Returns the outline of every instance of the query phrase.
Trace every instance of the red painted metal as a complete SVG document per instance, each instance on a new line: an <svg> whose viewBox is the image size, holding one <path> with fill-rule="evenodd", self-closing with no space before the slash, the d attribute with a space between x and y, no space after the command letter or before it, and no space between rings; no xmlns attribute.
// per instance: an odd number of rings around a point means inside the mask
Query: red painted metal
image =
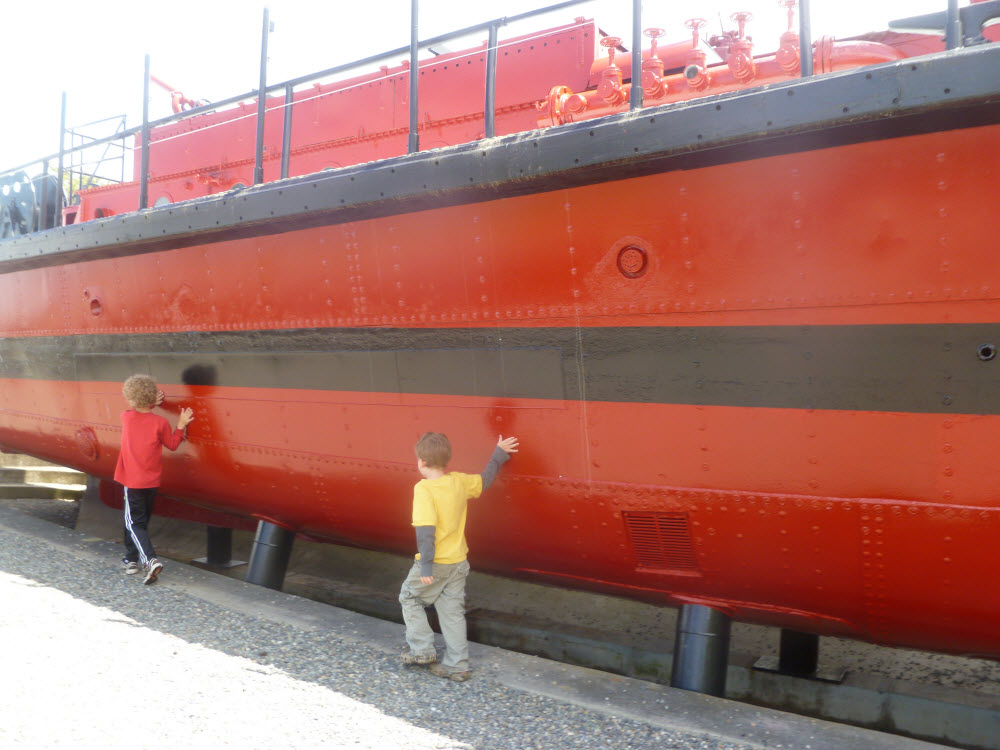
<svg viewBox="0 0 1000 750"><path fill-rule="evenodd" d="M308 536L401 552L413 551L408 502L416 477L412 445L426 428L451 435L456 469L475 470L496 434L519 436L523 449L470 517L469 543L478 569L671 604L702 602L749 621L942 651L1000 656L996 597L986 597L1000 517L999 416L538 399L186 385L165 387L170 408L194 407L189 443L166 457L164 492L198 506L248 519L272 520ZM1000 278L989 221L1000 174L983 155L994 152L1000 126L992 125L784 154L132 256L0 274L1 334L8 338L328 328L680 328L908 325L1000 322ZM630 60L594 59L596 29L586 21L511 45L497 88L498 134L533 128L539 108L545 126L626 109ZM113 472L119 438L120 382L0 380L0 444L107 477ZM293 174L406 153L405 65L297 94ZM187 199L251 181L254 123L246 106L164 127L153 135L151 198ZM739 34L725 62L705 65L709 53L688 41L646 54L644 85L664 103L780 80L797 71L790 50L751 58ZM471 57L456 52L422 64L423 147L480 138L484 51ZM895 59L904 54L887 44L820 40L814 53L817 72ZM85 192L79 220L133 210L134 184ZM268 101L266 175L276 177L282 99ZM695 76L666 75L654 57L670 70L696 64Z"/></svg>
<svg viewBox="0 0 1000 750"><path fill-rule="evenodd" d="M383 66L378 72L330 83L318 83L294 96L293 144L290 155L289 176L301 175L406 154L408 133L408 62L393 67ZM198 116L154 129L151 140L149 201L175 202L231 190L235 185L253 185L257 103L251 100L228 110ZM500 136L536 128L534 102L546 96L548 75L579 89L585 89L594 57L595 23L581 19L575 23L505 41L497 73L495 134ZM421 63L420 140L422 150L469 142L484 137L483 95L486 61L485 45L480 49L443 54ZM100 208L118 215L138 208L138 185L128 183L82 191L79 222L93 219ZM284 96L277 96L266 101L264 156L264 181L279 179ZM136 142L134 168L138 174L140 153ZM539 69L547 71L545 81L538 76Z"/></svg>
<svg viewBox="0 0 1000 750"><path fill-rule="evenodd" d="M693 30L693 42L687 46L682 72L655 78L650 75L652 68L644 69L642 84L648 99L647 106L699 98L706 95L742 90L748 86L787 81L799 75L797 35L783 35L781 48L774 54L758 57L752 56L752 45L741 36L737 37L728 49L726 64L707 65L708 54L701 46L699 35L704 19L693 19L686 24ZM601 83L596 89L575 93L571 87L561 83L552 89L547 99L539 102L538 123L541 127L591 119L626 110L631 83L621 84L622 77L628 77L630 69L604 66ZM867 41L838 41L830 37L822 37L814 46L814 73L820 74L897 60L904 57L904 53L890 45ZM652 58L651 51L646 51L646 63ZM745 24L747 14L737 14Z"/></svg>

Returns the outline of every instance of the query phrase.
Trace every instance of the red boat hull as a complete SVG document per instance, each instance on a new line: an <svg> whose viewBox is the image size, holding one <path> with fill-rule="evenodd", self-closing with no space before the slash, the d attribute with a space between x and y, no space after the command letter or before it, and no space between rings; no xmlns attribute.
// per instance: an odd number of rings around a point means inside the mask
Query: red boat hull
<svg viewBox="0 0 1000 750"><path fill-rule="evenodd" d="M419 167L413 195L395 198L361 183L379 175L351 170L251 193L275 216L293 193L327 199L327 208L295 204L302 219L246 215L242 196L153 212L133 225L102 222L63 241L54 234L11 256L0 283L4 314L0 444L110 477L118 451L121 380L133 371L150 371L164 387L168 408L194 407L190 441L167 457L163 492L201 506L285 526L310 536L400 552L414 548L409 520L415 439L425 430L445 431L455 445L454 469L477 471L499 434L519 436L523 448L470 514L469 541L476 568L671 604L700 602L750 621L942 651L1000 657L1000 604L982 593L992 581L992 543L1000 529L1000 361L1000 277L990 221L1000 179L993 153L1000 134L997 106L991 101L950 105L886 125L876 116L861 130L851 118L823 130L721 141L717 148L679 147L669 155L575 167L572 148L555 176L468 177L449 171L450 189L429 187L448 157L476 166L492 159L512 165L532 141L448 152L382 166L389 187ZM541 153L570 137L588 140L588 125L533 141ZM640 122L604 123L628 144Z"/></svg>

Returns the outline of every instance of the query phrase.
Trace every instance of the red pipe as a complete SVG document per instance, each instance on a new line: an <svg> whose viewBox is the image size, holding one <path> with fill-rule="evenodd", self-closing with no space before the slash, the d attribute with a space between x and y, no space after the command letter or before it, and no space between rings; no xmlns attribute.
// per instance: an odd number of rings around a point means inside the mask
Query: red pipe
<svg viewBox="0 0 1000 750"><path fill-rule="evenodd" d="M754 77L745 83L738 79L728 64L719 64L705 68L662 77L662 95L647 95L645 101L648 106L693 99L708 94L714 94L787 80L798 73L797 69L790 72L778 58L777 53L754 59ZM546 126L591 119L624 110L627 105L631 83L622 83L622 103L610 104L605 99L600 88L575 93L566 86L553 87L547 100L537 103L539 126ZM877 42L855 41L838 42L832 37L822 37L814 46L813 60L815 73L824 73L894 61L906 56L899 50ZM648 92L653 88L647 79Z"/></svg>

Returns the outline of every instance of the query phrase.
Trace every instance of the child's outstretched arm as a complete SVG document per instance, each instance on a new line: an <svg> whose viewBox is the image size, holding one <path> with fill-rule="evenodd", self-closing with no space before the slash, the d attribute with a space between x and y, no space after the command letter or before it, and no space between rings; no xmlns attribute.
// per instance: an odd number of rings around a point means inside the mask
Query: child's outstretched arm
<svg viewBox="0 0 1000 750"><path fill-rule="evenodd" d="M190 408L185 408L181 410L176 429L171 431L168 425L164 423L160 436L161 441L164 446L170 450L176 450L180 445L184 438L184 429L193 419L193 410Z"/></svg>
<svg viewBox="0 0 1000 750"><path fill-rule="evenodd" d="M509 460L510 454L518 452L519 440L515 437L509 437L505 439L500 435L497 445L486 466L481 473L483 490L488 488L495 478L502 464Z"/></svg>

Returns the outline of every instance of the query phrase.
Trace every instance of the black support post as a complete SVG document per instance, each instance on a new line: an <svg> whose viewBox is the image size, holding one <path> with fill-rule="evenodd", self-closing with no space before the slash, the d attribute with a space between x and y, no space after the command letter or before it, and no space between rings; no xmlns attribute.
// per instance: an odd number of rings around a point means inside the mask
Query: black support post
<svg viewBox="0 0 1000 750"><path fill-rule="evenodd" d="M267 522L259 521L245 582L276 590L281 590L288 565L295 535L294 531L288 530Z"/></svg>
<svg viewBox="0 0 1000 750"><path fill-rule="evenodd" d="M210 525L206 527L207 537L207 555L206 562L211 565L224 565L229 563L232 556L232 529L223 527L218 527Z"/></svg>
<svg viewBox="0 0 1000 750"><path fill-rule="evenodd" d="M206 557L193 559L193 562L212 568L230 568L245 564L245 561L232 559L232 529L227 527L220 527L206 524Z"/></svg>
<svg viewBox="0 0 1000 750"><path fill-rule="evenodd" d="M678 617L670 686L701 693L721 697L725 691L731 623L730 617L719 611L703 605L682 605Z"/></svg>
<svg viewBox="0 0 1000 750"><path fill-rule="evenodd" d="M783 674L798 676L815 675L818 664L819 636L812 634L786 629L781 629L780 635L778 671Z"/></svg>

